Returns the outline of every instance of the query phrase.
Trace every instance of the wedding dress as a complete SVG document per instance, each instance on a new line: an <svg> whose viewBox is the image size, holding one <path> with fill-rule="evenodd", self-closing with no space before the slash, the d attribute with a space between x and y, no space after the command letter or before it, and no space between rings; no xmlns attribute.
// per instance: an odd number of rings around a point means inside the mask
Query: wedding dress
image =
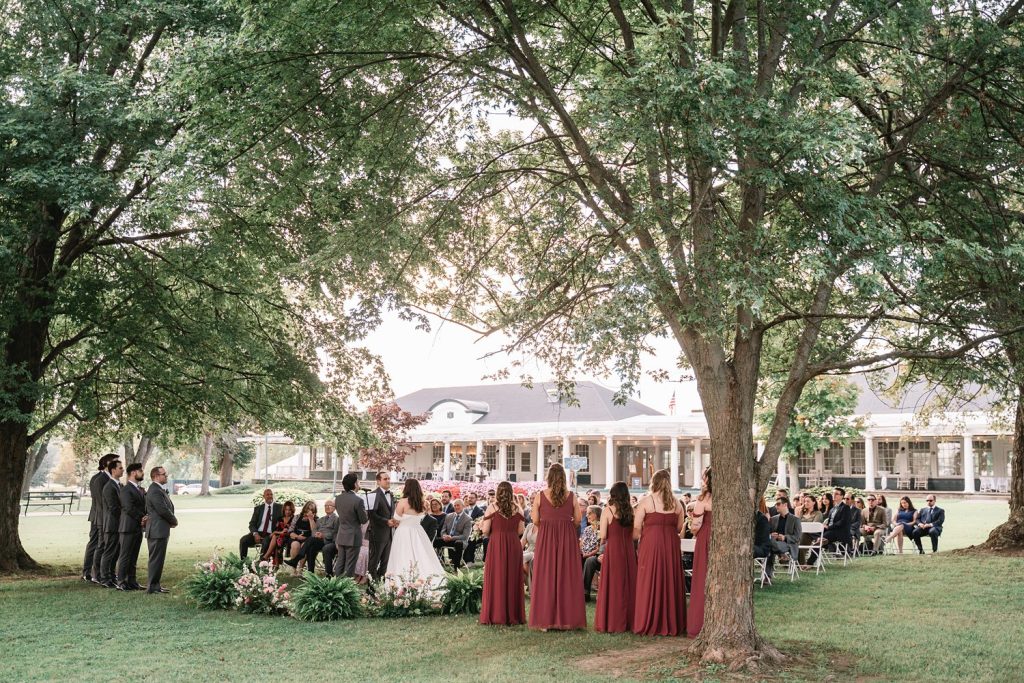
<svg viewBox="0 0 1024 683"><path fill-rule="evenodd" d="M418 514L393 515L399 523L394 532L386 575L406 576L412 573L413 578L432 579L444 579L445 571L426 533L420 524L426 513Z"/></svg>

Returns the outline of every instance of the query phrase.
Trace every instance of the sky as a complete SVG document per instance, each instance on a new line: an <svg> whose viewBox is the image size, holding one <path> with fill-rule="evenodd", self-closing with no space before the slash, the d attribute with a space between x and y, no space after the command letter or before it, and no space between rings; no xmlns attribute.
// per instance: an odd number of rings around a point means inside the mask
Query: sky
<svg viewBox="0 0 1024 683"><path fill-rule="evenodd" d="M367 347L381 357L390 378L392 388L396 397L424 388L516 382L519 377L515 369L509 379L498 381L483 378L507 367L511 358L501 353L486 357L499 349L500 341L492 338L479 339L477 335L456 325L435 319L432 323L430 332L416 329L415 324L388 314L381 326L365 340ZM701 408L694 382L656 382L645 373L633 398L667 415L672 394L676 394L676 416ZM670 377L678 378L681 372L676 369L678 346L673 339L655 339L655 355L646 355L642 364L644 371L663 369L668 371ZM538 381L550 379L550 372L538 364L531 365L527 362L522 370L531 374ZM614 377L598 377L581 374L575 379L595 381L614 390L619 387Z"/></svg>

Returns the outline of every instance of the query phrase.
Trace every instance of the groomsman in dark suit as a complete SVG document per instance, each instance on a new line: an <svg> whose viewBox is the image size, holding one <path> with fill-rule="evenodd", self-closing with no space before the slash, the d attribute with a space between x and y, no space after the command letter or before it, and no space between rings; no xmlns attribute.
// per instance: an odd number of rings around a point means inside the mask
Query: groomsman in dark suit
<svg viewBox="0 0 1024 683"><path fill-rule="evenodd" d="M167 474L164 468L157 466L150 471L152 481L145 498L148 518L146 528L149 556L147 593L153 594L168 593L168 589L162 587L160 583L171 529L177 526L178 522L174 514L174 506L166 490Z"/></svg>
<svg viewBox="0 0 1024 683"><path fill-rule="evenodd" d="M260 558L266 554L272 533L282 516L282 505L274 502L274 495L272 489L268 488L263 491L264 503L255 506L248 525L249 533L241 538L239 542L239 556L243 559L247 557L249 549L257 545L261 548Z"/></svg>
<svg viewBox="0 0 1024 683"><path fill-rule="evenodd" d="M338 518L338 526L335 535L335 543L337 550L334 565L334 575L354 577L358 557L362 542L362 524L367 523L368 517L363 499L354 490L358 482L358 475L351 471L342 478L343 492L335 498L335 507Z"/></svg>
<svg viewBox="0 0 1024 683"><path fill-rule="evenodd" d="M120 548L119 529L121 513L120 494L121 489L120 478L125 470L119 458L108 462L108 472L111 478L104 486L102 493L103 509L103 523L104 549L101 562L100 585L109 588L115 588L115 567Z"/></svg>
<svg viewBox="0 0 1024 683"><path fill-rule="evenodd" d="M91 478L88 485L91 497L91 504L88 519L90 523L90 530L83 563L82 580L99 582L99 566L103 551L102 507L101 502L103 486L110 480L106 472L106 465L112 459L117 459L117 455L109 453L101 457L98 463L98 470Z"/></svg>
<svg viewBox="0 0 1024 683"><path fill-rule="evenodd" d="M941 534L944 521L944 510L936 505L936 499L934 495L928 495L926 499L926 506L921 508L918 512L918 517L913 529L912 537L920 554L924 554L921 539L926 536L930 537L933 555L937 551L938 539Z"/></svg>
<svg viewBox="0 0 1024 683"><path fill-rule="evenodd" d="M368 571L374 580L380 579L386 571L390 553L393 528L398 525L393 518L395 506L394 500L390 490L390 475L386 472L378 472L376 476L377 487L373 492L375 497L373 507L368 511L369 521L368 533L369 537L369 558Z"/></svg>
<svg viewBox="0 0 1024 683"><path fill-rule="evenodd" d="M137 565L143 534L143 529L147 520L146 516L145 493L140 485L144 477L142 463L133 463L127 467L127 483L121 488L120 495L121 512L119 528L120 540L120 550L116 568L116 582L118 590L142 590L137 580Z"/></svg>

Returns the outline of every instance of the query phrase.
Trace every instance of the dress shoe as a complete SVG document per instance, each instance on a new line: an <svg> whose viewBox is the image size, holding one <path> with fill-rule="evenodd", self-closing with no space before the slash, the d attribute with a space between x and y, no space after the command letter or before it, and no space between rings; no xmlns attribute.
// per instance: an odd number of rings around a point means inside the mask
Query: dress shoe
<svg viewBox="0 0 1024 683"><path fill-rule="evenodd" d="M85 582L92 582L92 577L88 574L84 574L81 576L81 580Z"/></svg>
<svg viewBox="0 0 1024 683"><path fill-rule="evenodd" d="M126 584L128 589L134 591L138 591L145 590L144 587L137 583L134 582Z"/></svg>
<svg viewBox="0 0 1024 683"><path fill-rule="evenodd" d="M118 583L120 584L116 584L116 590L124 592L130 591L131 589L123 583Z"/></svg>
<svg viewBox="0 0 1024 683"><path fill-rule="evenodd" d="M169 589L161 587L157 587L155 588L151 588L147 590L147 593L152 594L165 594L170 593Z"/></svg>
<svg viewBox="0 0 1024 683"><path fill-rule="evenodd" d="M105 588L109 588L111 589L116 588L116 584L112 581L108 580L100 583L101 586Z"/></svg>
<svg viewBox="0 0 1024 683"><path fill-rule="evenodd" d="M97 578L93 576L90 580L92 584L98 585L102 585L101 581Z"/></svg>

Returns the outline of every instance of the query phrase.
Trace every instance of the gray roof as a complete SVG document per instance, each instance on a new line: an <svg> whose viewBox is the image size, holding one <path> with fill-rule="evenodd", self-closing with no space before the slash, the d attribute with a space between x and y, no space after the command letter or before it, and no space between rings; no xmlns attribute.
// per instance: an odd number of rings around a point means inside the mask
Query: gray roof
<svg viewBox="0 0 1024 683"><path fill-rule="evenodd" d="M663 414L630 398L622 406L613 402L614 392L593 382L583 381L575 384L575 400L580 405L568 405L566 401L550 402L548 390L556 390L556 384L539 382L528 388L520 384L505 384L426 388L397 398L400 407L415 414L425 413L440 401L449 400L457 401L468 407L485 404L489 410L474 424L501 424L564 421L615 421L642 415L660 415Z"/></svg>
<svg viewBox="0 0 1024 683"><path fill-rule="evenodd" d="M897 376L891 371L877 371L869 375L861 372L844 377L857 386L859 393L858 402L853 414L862 415L869 414L900 413L911 414L927 408L929 404L947 391L940 386L918 381L901 392L890 392ZM958 411L984 411L990 409L998 397L975 384L963 388L963 397L952 401L949 410Z"/></svg>

